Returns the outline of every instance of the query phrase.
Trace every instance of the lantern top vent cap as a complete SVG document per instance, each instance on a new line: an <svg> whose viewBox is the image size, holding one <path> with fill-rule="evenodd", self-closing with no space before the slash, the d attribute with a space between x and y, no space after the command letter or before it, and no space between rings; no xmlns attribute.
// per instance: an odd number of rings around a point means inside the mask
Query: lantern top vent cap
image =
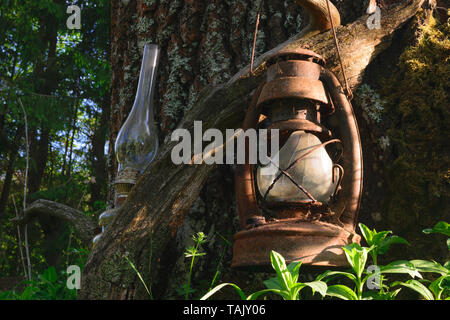
<svg viewBox="0 0 450 320"><path fill-rule="evenodd" d="M324 67L326 62L322 56L310 50L302 48L297 49L289 49L283 50L277 53L271 57L267 60L267 66L272 65L280 61L293 60L299 60L310 61L318 64Z"/></svg>

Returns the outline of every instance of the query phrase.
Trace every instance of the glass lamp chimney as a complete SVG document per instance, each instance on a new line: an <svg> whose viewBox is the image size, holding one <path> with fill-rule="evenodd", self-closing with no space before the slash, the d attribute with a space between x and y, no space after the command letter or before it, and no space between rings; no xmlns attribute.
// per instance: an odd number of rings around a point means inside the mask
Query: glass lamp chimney
<svg viewBox="0 0 450 320"><path fill-rule="evenodd" d="M155 158L159 147L157 127L154 120L154 108L153 101L155 88L157 69L159 61L159 49L157 45L151 44L146 44L144 48L143 57L137 91L134 103L131 111L120 130L115 143L115 152L118 163L118 171L115 183L115 197L114 204L115 208L107 210L100 215L99 220L99 225L102 229L102 233L97 235L93 240L93 245L96 245L102 234L113 219L120 207L127 197L130 190L136 182L137 178Z"/></svg>
<svg viewBox="0 0 450 320"><path fill-rule="evenodd" d="M115 145L115 151L119 165L118 172L127 169L137 174L142 173L147 166L154 160L159 146L157 128L154 120L153 107L153 102L154 90L159 59L159 49L157 45L151 44L146 44L144 49L137 92L131 112L119 132Z"/></svg>

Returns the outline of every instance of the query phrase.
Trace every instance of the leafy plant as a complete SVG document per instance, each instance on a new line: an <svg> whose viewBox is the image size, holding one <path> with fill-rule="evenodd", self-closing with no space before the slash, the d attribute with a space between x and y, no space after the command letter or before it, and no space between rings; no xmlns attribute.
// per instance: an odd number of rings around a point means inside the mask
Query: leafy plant
<svg viewBox="0 0 450 320"><path fill-rule="evenodd" d="M397 236L390 236L391 231L381 231L371 230L360 222L359 227L369 247L362 247L356 243L349 244L343 247L346 258L351 267L351 272L335 271L327 271L317 277L317 280L324 280L328 281L333 278L343 276L351 280L355 285L354 289L342 284L328 286L326 295L346 300L379 299L394 299L400 290L392 292L388 291L389 287L382 283L386 280L382 275L389 273L402 273L409 274L412 278L417 277L421 278L421 274L416 269L412 263L404 260L392 262L385 266L377 266L378 255L386 253L391 244L397 243L408 244L406 240ZM379 279L373 287L378 287L379 291L375 293L371 292L364 292L364 285L374 278ZM369 254L372 257L375 272L371 272L372 268L366 267Z"/></svg>
<svg viewBox="0 0 450 320"><path fill-rule="evenodd" d="M450 299L450 264L448 260L444 266L434 261L420 260L413 260L409 262L411 262L418 271L423 272L427 272L441 274L437 279L433 281L424 280L419 281L415 280L409 280L405 282L397 281L392 284L392 286L403 286L418 292L421 296L427 300L433 300ZM428 288L422 283L430 282Z"/></svg>
<svg viewBox="0 0 450 320"><path fill-rule="evenodd" d="M445 235L448 237L450 237L450 224L444 221L439 221L441 222L436 223L434 227L432 228L424 229L423 231L425 234L438 233ZM447 246L450 251L450 238L448 238L447 241Z"/></svg>
<svg viewBox="0 0 450 320"><path fill-rule="evenodd" d="M410 245L404 238L394 235L390 235L393 231L385 231L377 232L375 229L371 230L368 227L361 223L359 223L359 227L362 234L367 244L371 247L370 254L372 258L374 265L377 265L378 260L377 259L379 254L385 254L389 248L393 244L403 244Z"/></svg>
<svg viewBox="0 0 450 320"><path fill-rule="evenodd" d="M69 300L76 299L76 289L68 289L66 285L66 273L62 271L58 273L52 265L42 273L37 276L37 280L26 280L22 282L26 286L23 291L19 293L14 290L10 291L0 292L0 299L35 300Z"/></svg>
<svg viewBox="0 0 450 320"><path fill-rule="evenodd" d="M444 266L435 261L419 260L412 260L411 262L418 271L428 273L436 273L440 275L436 280L432 281L422 280L422 282L415 280L409 280L405 282L398 281L393 283L392 286L403 286L418 292L425 300L433 300L450 299L450 261L447 261ZM440 221L432 228L423 230L424 234L439 233L450 237L450 225L446 222ZM450 238L447 238L447 244L449 251L450 249ZM422 283L425 283L430 282L428 288Z"/></svg>
<svg viewBox="0 0 450 320"><path fill-rule="evenodd" d="M276 273L277 276L264 281L264 285L268 288L263 290L253 293L248 296L235 284L231 283L224 283L217 286L202 297L201 300L205 300L226 286L232 286L237 292L242 300L255 300L259 297L266 294L271 293L277 294L286 300L295 300L299 299L299 294L302 289L306 287L310 287L314 294L317 290L324 297L328 289L326 283L321 281L316 281L304 283L298 282L299 270L302 263L301 262L292 262L287 266L284 258L278 253L272 250L270 256L272 266Z"/></svg>
<svg viewBox="0 0 450 320"><path fill-rule="evenodd" d="M201 245L207 242L207 236L202 232L198 232L198 233L192 236L192 238L194 241L194 246L188 247L184 253L186 258L191 258L190 270L189 271L187 282L184 287L185 289L185 300L189 299L189 294L193 292L190 287L192 274L194 263L195 258L198 257L206 255L206 253L202 252L200 252L200 245Z"/></svg>

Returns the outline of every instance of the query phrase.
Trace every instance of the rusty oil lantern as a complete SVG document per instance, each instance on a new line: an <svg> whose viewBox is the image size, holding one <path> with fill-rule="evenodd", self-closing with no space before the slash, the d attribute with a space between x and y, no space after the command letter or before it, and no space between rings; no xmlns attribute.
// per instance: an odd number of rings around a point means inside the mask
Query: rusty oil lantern
<svg viewBox="0 0 450 320"><path fill-rule="evenodd" d="M255 91L243 124L243 129L279 129L279 165L273 174L261 174L263 165L242 164L236 167L235 187L241 231L235 234L232 267L238 268L255 267L263 268L270 265L270 251L274 250L283 255L287 262L299 261L312 266L346 266L347 262L341 246L360 241L360 237L355 232L356 221L362 190L362 152L357 122L351 105L339 81L331 71L325 68L325 60L314 52L302 49L279 52L267 61L266 80Z"/></svg>

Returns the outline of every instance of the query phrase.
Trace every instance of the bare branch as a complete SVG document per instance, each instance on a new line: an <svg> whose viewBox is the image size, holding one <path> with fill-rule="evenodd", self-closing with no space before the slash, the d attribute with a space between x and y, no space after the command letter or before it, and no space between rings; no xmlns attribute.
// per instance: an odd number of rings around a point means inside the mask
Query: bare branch
<svg viewBox="0 0 450 320"><path fill-rule="evenodd" d="M94 235L94 231L96 228L96 224L87 217L83 212L62 204L47 200L40 199L29 205L24 211L23 217L18 217L11 219L11 220L20 225L25 225L35 218L39 219L40 216L45 215L51 216L53 218L62 220L71 224L74 226L77 233L82 241L86 244L90 244L91 241Z"/></svg>
<svg viewBox="0 0 450 320"><path fill-rule="evenodd" d="M24 106L19 96L18 100L24 114L25 130L26 153L26 163L24 183L23 200L23 209L25 210L26 206L27 192L28 174L29 168L29 155L30 153L29 148L30 148L28 132L28 126L27 115ZM28 270L28 279L31 280L31 265L29 249L28 234L28 226L26 223L24 228L25 248L27 260Z"/></svg>

